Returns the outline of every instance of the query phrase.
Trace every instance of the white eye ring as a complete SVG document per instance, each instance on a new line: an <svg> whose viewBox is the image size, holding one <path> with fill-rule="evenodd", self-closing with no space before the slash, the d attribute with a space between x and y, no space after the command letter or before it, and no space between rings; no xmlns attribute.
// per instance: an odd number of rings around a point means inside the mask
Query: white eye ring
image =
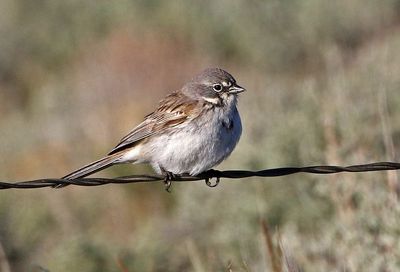
<svg viewBox="0 0 400 272"><path fill-rule="evenodd" d="M214 84L213 86L213 90L217 92L218 92L222 91L223 87L222 89L222 85L217 83L218 84Z"/></svg>

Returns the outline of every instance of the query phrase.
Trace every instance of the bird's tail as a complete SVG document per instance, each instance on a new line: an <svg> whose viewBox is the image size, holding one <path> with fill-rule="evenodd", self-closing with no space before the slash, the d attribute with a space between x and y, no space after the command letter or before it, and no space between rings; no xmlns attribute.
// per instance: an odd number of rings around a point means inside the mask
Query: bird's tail
<svg viewBox="0 0 400 272"><path fill-rule="evenodd" d="M82 178L116 164L121 156L122 155L118 153L114 153L116 154L109 155L91 163L84 166L70 173L63 177L61 178L64 179L70 180L75 179ZM63 185L58 185L54 187L56 188L61 188L66 186L69 184L61 184Z"/></svg>

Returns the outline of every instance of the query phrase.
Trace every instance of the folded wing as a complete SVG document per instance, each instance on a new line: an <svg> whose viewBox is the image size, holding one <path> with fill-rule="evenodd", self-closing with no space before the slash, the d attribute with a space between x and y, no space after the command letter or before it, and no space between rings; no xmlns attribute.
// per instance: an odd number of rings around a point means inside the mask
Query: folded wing
<svg viewBox="0 0 400 272"><path fill-rule="evenodd" d="M112 149L108 155L111 155L130 147L134 146L143 140L151 136L162 133L176 126L181 125L188 121L197 117L199 113L199 107L196 107L199 102L195 100L190 99L181 93L175 92L166 97L164 100L160 101L159 105L156 111L146 116L143 122L136 127L124 137L123 137L118 145Z"/></svg>

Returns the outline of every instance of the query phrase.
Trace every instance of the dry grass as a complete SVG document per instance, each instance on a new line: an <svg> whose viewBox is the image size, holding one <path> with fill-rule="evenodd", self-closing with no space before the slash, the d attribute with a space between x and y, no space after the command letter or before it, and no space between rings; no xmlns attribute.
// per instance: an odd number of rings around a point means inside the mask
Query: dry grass
<svg viewBox="0 0 400 272"><path fill-rule="evenodd" d="M332 164L352 164L397 159L400 133L400 58L399 1L381 1L343 0L334 2L308 1L195 2L189 1L119 1L112 4L108 1L31 2L4 0L0 2L0 160L1 180L33 179L43 177L57 177L104 154L164 96L205 66L221 66L232 72L249 91L241 97L239 106L244 126L244 133L236 152L218 168L257 169L291 165ZM3 191L0 197L0 240L6 256L0 264L8 263L11 271L46 271L283 271L397 271L400 248L399 234L398 176L392 173L342 174L329 177L298 175L261 182L255 178L221 184L212 190L201 183L176 184L173 194L165 194L162 184L146 184L97 188L68 188L61 190ZM122 166L106 171L100 175L108 176L151 171L147 166ZM264 232L260 226L260 218L265 219Z"/></svg>

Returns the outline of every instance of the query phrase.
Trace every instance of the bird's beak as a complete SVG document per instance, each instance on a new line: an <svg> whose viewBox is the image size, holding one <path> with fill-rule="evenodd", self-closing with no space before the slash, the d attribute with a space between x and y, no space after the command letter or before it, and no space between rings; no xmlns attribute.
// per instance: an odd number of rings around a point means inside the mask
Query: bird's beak
<svg viewBox="0 0 400 272"><path fill-rule="evenodd" d="M241 92L245 91L245 88L241 87L237 85L232 85L234 86L230 87L228 93L233 94L241 93Z"/></svg>

